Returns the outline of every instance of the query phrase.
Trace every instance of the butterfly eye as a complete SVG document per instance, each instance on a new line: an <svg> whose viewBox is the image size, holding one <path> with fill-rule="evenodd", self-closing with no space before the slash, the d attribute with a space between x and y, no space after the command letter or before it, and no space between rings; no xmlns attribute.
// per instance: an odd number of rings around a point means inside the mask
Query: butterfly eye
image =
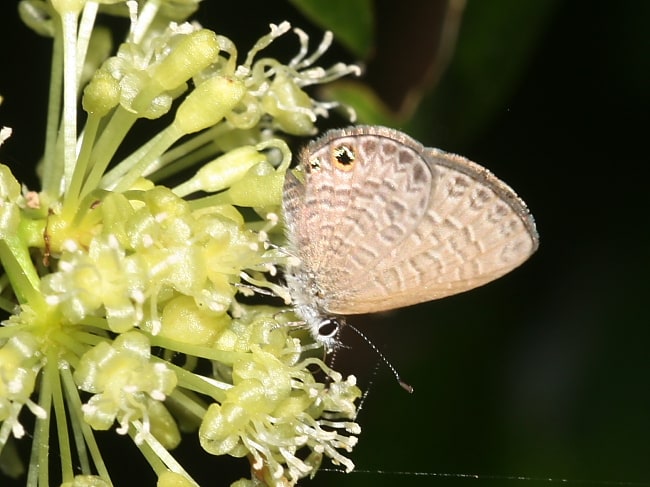
<svg viewBox="0 0 650 487"><path fill-rule="evenodd" d="M338 334L341 324L339 320L335 318L326 318L321 321L318 325L318 332L319 338L325 340L334 338Z"/></svg>
<svg viewBox="0 0 650 487"><path fill-rule="evenodd" d="M356 158L356 154L353 148L348 145L343 144L335 147L332 151L332 162L335 167L343 171L350 171L353 169Z"/></svg>

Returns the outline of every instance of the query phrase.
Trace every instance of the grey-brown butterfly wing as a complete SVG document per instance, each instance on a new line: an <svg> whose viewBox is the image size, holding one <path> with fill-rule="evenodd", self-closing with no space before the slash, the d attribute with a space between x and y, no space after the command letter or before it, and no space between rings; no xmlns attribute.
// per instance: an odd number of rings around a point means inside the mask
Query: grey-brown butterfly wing
<svg viewBox="0 0 650 487"><path fill-rule="evenodd" d="M318 308L332 314L352 314L378 311L401 307L454 294L482 285L508 272L526 260L535 250L538 242L533 220L523 203L510 188L482 167L464 158L433 149L426 149L409 137L397 131L381 127L358 127L342 131L334 131L310 146L303 156L306 184L289 179L286 187L285 208L290 234L312 288L309 292Z"/></svg>
<svg viewBox="0 0 650 487"><path fill-rule="evenodd" d="M386 255L412 231L428 205L432 175L426 162L418 155L422 147L410 139L414 147L401 140L392 140L366 133L372 127L358 127L351 129L330 132L308 146L301 156L302 181L292 174L287 175L284 191L284 212L291 249L301 260L300 272L306 276L312 276L318 289L316 305L326 309L330 299L338 300L337 296L358 276L366 274L369 264Z"/></svg>

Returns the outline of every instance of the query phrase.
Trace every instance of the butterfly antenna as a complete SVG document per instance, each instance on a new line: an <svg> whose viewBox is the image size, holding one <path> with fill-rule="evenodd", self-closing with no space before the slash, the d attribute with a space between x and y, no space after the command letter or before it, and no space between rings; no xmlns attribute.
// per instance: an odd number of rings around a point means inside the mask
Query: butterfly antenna
<svg viewBox="0 0 650 487"><path fill-rule="evenodd" d="M354 418L355 422L365 405L367 399L369 395L370 391L374 385L374 380L377 375L380 363L378 360L375 364L371 378L361 397L357 408L356 409L356 413Z"/></svg>
<svg viewBox="0 0 650 487"><path fill-rule="evenodd" d="M414 391L413 387L409 384L402 380L399 374L396 369L388 360L385 356L373 342L364 334L360 330L353 326L349 324L347 324L350 328L362 338L374 351L378 355L381 360L389 369L393 374L400 386L409 393L413 393Z"/></svg>

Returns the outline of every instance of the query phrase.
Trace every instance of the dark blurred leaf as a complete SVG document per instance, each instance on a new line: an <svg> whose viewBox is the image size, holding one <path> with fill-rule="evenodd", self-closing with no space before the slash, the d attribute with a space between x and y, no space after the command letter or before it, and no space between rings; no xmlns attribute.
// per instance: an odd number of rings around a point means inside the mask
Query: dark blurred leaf
<svg viewBox="0 0 650 487"><path fill-rule="evenodd" d="M321 27L332 31L338 41L351 51L357 57L364 59L368 57L373 46L374 30L373 6L371 0L291 0L292 4L315 23Z"/></svg>
<svg viewBox="0 0 650 487"><path fill-rule="evenodd" d="M356 122L390 126L395 125L396 120L394 114L386 107L384 103L372 89L370 86L362 82L351 80L342 80L329 85L324 86L319 89L320 96L325 99L335 100L340 103L345 107L353 108L356 115Z"/></svg>
<svg viewBox="0 0 650 487"><path fill-rule="evenodd" d="M360 122L401 126L417 137L430 141L432 135L448 144L473 137L503 106L504 101L513 91L539 45L540 36L557 4L557 0L522 2L518 0L468 0L466 9L464 0L431 0L404 2L375 1L377 32L373 55L368 61L366 72L360 81L343 80L327 87L326 96L346 103L355 108Z"/></svg>
<svg viewBox="0 0 650 487"><path fill-rule="evenodd" d="M493 0L489 2L470 0L467 5L456 49L451 63L441 82L418 110L418 115L409 125L415 136L425 136L425 131L447 141L468 139L473 136L493 117L496 110L503 109L504 101L516 87L521 75L531 62L543 31L558 2L554 0L531 1L509 0Z"/></svg>
<svg viewBox="0 0 650 487"><path fill-rule="evenodd" d="M433 87L440 78L452 55L461 18L465 0L429 0L404 2L376 1L374 7L376 11L377 35L374 41L372 55L368 60L363 78L358 81L343 80L327 87L327 96L350 104L356 109L361 122L378 124L397 125L410 117L419 104L422 96Z"/></svg>
<svg viewBox="0 0 650 487"><path fill-rule="evenodd" d="M369 61L364 81L369 84L395 116L402 119L409 117L418 104L423 92L431 88L435 84L446 67L454 49L458 30L466 0L423 0L405 2L383 1L376 2L377 14L377 33L375 54Z"/></svg>

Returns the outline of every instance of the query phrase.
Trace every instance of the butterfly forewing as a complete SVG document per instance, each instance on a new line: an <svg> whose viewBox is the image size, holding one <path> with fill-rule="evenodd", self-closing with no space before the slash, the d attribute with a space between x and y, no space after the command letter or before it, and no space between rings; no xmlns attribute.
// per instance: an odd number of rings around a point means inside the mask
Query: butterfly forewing
<svg viewBox="0 0 650 487"><path fill-rule="evenodd" d="M295 227L291 232L295 249L303 264L303 269L318 276L318 284L331 299L339 290L338 285L363 272L369 263L388 255L417 226L417 218L428 206L432 176L428 165L418 154L419 147L406 147L387 139L381 145L378 140L367 138L361 140L352 136L343 135L329 140L321 140L307 148L309 166L304 171L305 182L300 204L291 201L293 197L285 198L285 215L289 224ZM332 159L340 148L348 148L355 157L350 171Z"/></svg>
<svg viewBox="0 0 650 487"><path fill-rule="evenodd" d="M284 211L291 243L302 263L301 271L315 282L314 306L332 314L356 314L397 308L454 294L482 285L506 273L526 260L537 249L537 236L532 218L523 203L509 187L482 167L464 158L434 149L426 149L403 133L381 127L359 127L342 131L335 131L309 146L302 156L304 182L288 175L285 191Z"/></svg>

